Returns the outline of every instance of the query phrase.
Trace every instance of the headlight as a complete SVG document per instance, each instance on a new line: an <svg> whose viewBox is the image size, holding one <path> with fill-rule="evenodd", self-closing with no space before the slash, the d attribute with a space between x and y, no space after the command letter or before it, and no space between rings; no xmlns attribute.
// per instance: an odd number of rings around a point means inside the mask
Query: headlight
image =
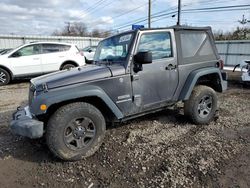
<svg viewBox="0 0 250 188"><path fill-rule="evenodd" d="M36 86L32 83L30 85L29 99L31 102L32 98L36 98L41 92L48 92L48 87L46 83Z"/></svg>
<svg viewBox="0 0 250 188"><path fill-rule="evenodd" d="M34 97L35 99L36 93L36 89L35 85L31 83L30 85L29 92L29 103L30 105L33 99Z"/></svg>
<svg viewBox="0 0 250 188"><path fill-rule="evenodd" d="M31 83L30 86L30 91L34 92L36 89L35 85Z"/></svg>

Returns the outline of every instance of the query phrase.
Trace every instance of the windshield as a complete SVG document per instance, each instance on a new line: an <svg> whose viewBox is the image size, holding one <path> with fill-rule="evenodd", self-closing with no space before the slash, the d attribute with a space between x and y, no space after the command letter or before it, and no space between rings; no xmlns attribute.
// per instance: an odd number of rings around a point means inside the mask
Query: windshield
<svg viewBox="0 0 250 188"><path fill-rule="evenodd" d="M123 34L112 37L104 40L100 42L97 49L95 54L94 61L98 63L108 62L109 63L113 63L117 62L119 63L123 63L126 61L128 53L131 43L133 39L133 33L125 33L127 34Z"/></svg>

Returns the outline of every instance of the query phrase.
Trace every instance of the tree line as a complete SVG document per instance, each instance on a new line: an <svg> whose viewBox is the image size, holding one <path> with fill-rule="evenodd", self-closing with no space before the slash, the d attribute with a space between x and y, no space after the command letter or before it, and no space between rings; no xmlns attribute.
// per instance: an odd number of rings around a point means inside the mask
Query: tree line
<svg viewBox="0 0 250 188"><path fill-rule="evenodd" d="M103 30L95 28L94 29L89 31L89 30L85 24L81 22L75 22L71 23L67 23L63 29L54 31L52 35L59 36L71 36L90 37L96 37L105 38L112 35L113 34L111 31ZM224 32L223 30L218 30L214 31L215 40L243 40L250 39L250 28L248 27L237 27L236 29L232 31L228 31Z"/></svg>
<svg viewBox="0 0 250 188"><path fill-rule="evenodd" d="M105 38L111 35L112 34L111 31L103 30L95 28L94 29L89 31L87 27L84 23L80 22L74 22L72 23L68 22L62 29L54 31L52 34L52 35L57 36L72 36L89 37L94 37Z"/></svg>
<svg viewBox="0 0 250 188"><path fill-rule="evenodd" d="M219 30L214 32L215 40L249 40L250 38L250 28L244 27L237 27L235 30L231 31L223 32L223 30Z"/></svg>

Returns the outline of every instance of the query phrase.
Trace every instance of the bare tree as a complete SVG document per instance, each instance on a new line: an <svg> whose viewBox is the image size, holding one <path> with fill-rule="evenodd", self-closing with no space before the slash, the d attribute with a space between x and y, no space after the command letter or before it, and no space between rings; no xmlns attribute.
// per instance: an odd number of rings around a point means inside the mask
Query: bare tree
<svg viewBox="0 0 250 188"><path fill-rule="evenodd" d="M96 37L105 38L111 35L111 33L110 31L102 30L96 28L89 32L85 24L81 22L75 22L71 23L69 22L65 22L66 24L64 28L60 31L61 30L57 30L52 33L52 35L59 36L76 36L87 37L91 36L92 37Z"/></svg>
<svg viewBox="0 0 250 188"><path fill-rule="evenodd" d="M105 38L109 36L111 36L112 32L111 34L111 31L102 30L98 29L93 29L91 33L91 36L94 37L98 37Z"/></svg>
<svg viewBox="0 0 250 188"><path fill-rule="evenodd" d="M72 23L70 29L71 34L70 32L70 34L74 36L89 36L89 33L87 32L87 28L85 24L84 23L74 22L76 23Z"/></svg>

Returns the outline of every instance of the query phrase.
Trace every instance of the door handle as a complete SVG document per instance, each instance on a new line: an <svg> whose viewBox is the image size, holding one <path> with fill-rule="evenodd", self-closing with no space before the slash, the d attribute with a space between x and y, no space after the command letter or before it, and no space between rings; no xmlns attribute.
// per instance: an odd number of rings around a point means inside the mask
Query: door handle
<svg viewBox="0 0 250 188"><path fill-rule="evenodd" d="M33 60L39 60L41 58L33 58Z"/></svg>
<svg viewBox="0 0 250 188"><path fill-rule="evenodd" d="M170 64L164 69L168 70L172 70L176 69L176 65Z"/></svg>

